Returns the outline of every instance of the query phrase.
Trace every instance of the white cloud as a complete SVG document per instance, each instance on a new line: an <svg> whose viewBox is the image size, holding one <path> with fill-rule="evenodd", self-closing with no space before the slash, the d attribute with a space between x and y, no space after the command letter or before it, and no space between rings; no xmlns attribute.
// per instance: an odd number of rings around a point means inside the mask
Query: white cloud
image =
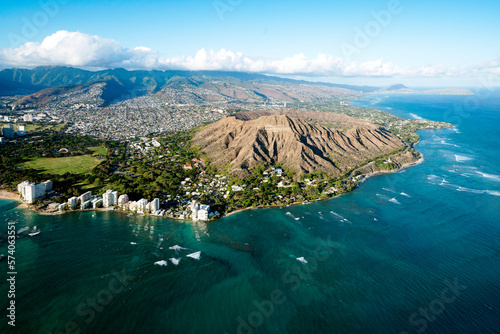
<svg viewBox="0 0 500 334"><path fill-rule="evenodd" d="M128 69L146 69L217 70L253 72L288 75L322 76L377 77L391 77L395 76L412 77L449 77L468 76L482 72L499 74L499 65L497 61L465 69L460 69L439 65L427 65L419 67L402 67L382 59L378 59L361 63L353 62L329 55L319 54L314 58L310 58L303 54L298 54L278 60L272 60L247 56L241 53L223 49L217 51L201 49L193 56L186 56L167 58L161 58L156 51L146 47L138 47L130 49L125 48L115 40L103 38L78 32L72 32L61 30L45 38L41 43L29 42L16 48L0 49L0 68L19 67L24 68L45 65L61 65L78 67L90 69L113 68L121 67Z"/></svg>

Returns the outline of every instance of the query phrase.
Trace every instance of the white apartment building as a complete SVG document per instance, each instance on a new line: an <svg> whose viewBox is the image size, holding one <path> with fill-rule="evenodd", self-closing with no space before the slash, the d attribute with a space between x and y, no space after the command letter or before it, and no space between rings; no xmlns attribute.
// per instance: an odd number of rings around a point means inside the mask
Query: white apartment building
<svg viewBox="0 0 500 334"><path fill-rule="evenodd" d="M79 196L78 199L79 202L82 207L82 209L84 209L83 206L84 203L88 201L92 198L92 192L90 191L87 192Z"/></svg>
<svg viewBox="0 0 500 334"><path fill-rule="evenodd" d="M44 197L46 194L46 192L52 191L52 182L50 180L37 184L32 183L28 181L25 181L19 184L18 185L18 191L21 195L24 201L28 203L32 203L38 198Z"/></svg>
<svg viewBox="0 0 500 334"><path fill-rule="evenodd" d="M114 194L112 190L107 190L103 195L103 206L106 208L116 205L113 203L115 203Z"/></svg>
<svg viewBox="0 0 500 334"><path fill-rule="evenodd" d="M140 199L137 203L137 210L138 212L147 213L149 208L149 207L147 199Z"/></svg>
<svg viewBox="0 0 500 334"><path fill-rule="evenodd" d="M129 200L129 199L127 194L123 194L119 196L117 201L117 205L122 206L130 201Z"/></svg>
<svg viewBox="0 0 500 334"><path fill-rule="evenodd" d="M149 205L150 207L150 212L154 214L160 209L160 202L158 198L155 198L152 202L151 201Z"/></svg>
<svg viewBox="0 0 500 334"><path fill-rule="evenodd" d="M192 220L197 220L208 221L209 217L210 205L200 204L195 200L193 200L190 204L190 206L192 214L191 216Z"/></svg>
<svg viewBox="0 0 500 334"><path fill-rule="evenodd" d="M75 209L77 207L78 203L79 202L78 197L74 196L76 197L72 197L68 199L68 207L71 209Z"/></svg>
<svg viewBox="0 0 500 334"><path fill-rule="evenodd" d="M25 136L25 126L18 126L17 135L20 136Z"/></svg>

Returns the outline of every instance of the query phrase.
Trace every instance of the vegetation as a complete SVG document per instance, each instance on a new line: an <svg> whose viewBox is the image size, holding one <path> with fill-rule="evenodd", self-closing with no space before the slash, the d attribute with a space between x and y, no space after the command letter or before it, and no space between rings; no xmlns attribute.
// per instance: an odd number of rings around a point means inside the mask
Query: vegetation
<svg viewBox="0 0 500 334"><path fill-rule="evenodd" d="M360 179L357 166L338 178L333 178L321 172L306 173L297 178L295 172L280 165L259 165L251 170L251 175L245 179L240 179L229 174L230 165L218 171L202 153L199 147L191 146L190 142L194 131L171 133L144 139L136 138L130 142L100 140L85 136L66 135L56 128L41 127L30 133L25 137L11 141L0 147L0 184L13 188L20 182L26 180L37 182L52 179L56 193L51 200L60 202L89 190L95 193L102 193L109 188L121 194L128 194L131 200L158 198L169 207L182 209L190 200L195 199L221 212L228 212L249 207L292 204L326 198L350 191L356 187ZM397 150L376 158L371 161L379 170L388 170L397 169L398 165L389 159L394 155L414 149L403 146ZM224 179L223 188L213 189L207 185Z"/></svg>
<svg viewBox="0 0 500 334"><path fill-rule="evenodd" d="M61 175L66 173L79 174L86 174L92 171L93 168L99 164L99 161L94 157L87 155L83 155L79 156L74 156L55 158L37 158L21 164L24 168L30 168L39 170L49 174L57 174Z"/></svg>

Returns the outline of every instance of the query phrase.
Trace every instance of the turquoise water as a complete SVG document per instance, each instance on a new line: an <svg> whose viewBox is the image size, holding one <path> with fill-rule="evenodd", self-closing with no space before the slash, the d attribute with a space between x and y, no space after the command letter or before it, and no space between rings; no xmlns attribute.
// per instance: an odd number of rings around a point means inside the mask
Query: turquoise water
<svg viewBox="0 0 500 334"><path fill-rule="evenodd" d="M296 206L240 212L213 223L190 223L110 212L89 212L55 216L41 216L16 207L13 201L0 201L0 217L3 236L7 230L7 221L17 221L19 227L37 225L43 232L36 237L18 239L16 245L17 274L16 289L16 332L21 333L244 333L498 333L500 329L500 254L499 210L500 206L500 134L500 97L489 97L480 101L479 107L463 111L459 107L471 102L464 97L388 96L355 102L359 105L372 106L408 118L417 117L461 123L454 129L423 131L417 149L424 154L425 162L394 174L371 177L353 192L332 200ZM2 309L6 310L8 286L4 280L0 285ZM0 328L2 332L13 332L4 316ZM201 250L200 260L185 256ZM168 266L153 265L159 260L167 260ZM176 251L168 248L175 245L187 248ZM169 258L181 259L176 267ZM8 251L4 240L0 254ZM6 260L2 260L2 269L7 272Z"/></svg>

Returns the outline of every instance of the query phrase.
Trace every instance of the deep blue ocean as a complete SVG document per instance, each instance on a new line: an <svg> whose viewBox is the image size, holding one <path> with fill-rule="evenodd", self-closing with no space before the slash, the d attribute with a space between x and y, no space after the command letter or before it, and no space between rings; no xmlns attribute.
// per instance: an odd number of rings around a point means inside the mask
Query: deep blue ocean
<svg viewBox="0 0 500 334"><path fill-rule="evenodd" d="M1 333L385 333L500 333L500 95L478 96L372 96L352 104L380 109L405 118L421 118L458 124L452 129L420 131L421 140L416 147L424 156L424 162L393 174L371 177L350 193L331 200L295 206L241 212L212 223L193 223L110 212L87 212L56 216L41 216L16 206L14 201L0 201L1 234L5 237L8 221L16 221L18 228L38 226L43 232L38 236L18 239L16 245L16 329L7 325L8 285L5 279L0 284L2 318ZM0 253L7 254L7 244L3 240ZM2 259L2 271L7 272L7 260ZM186 256L201 251L199 259ZM164 259L168 266L154 265ZM169 249L177 244L184 249Z"/></svg>

